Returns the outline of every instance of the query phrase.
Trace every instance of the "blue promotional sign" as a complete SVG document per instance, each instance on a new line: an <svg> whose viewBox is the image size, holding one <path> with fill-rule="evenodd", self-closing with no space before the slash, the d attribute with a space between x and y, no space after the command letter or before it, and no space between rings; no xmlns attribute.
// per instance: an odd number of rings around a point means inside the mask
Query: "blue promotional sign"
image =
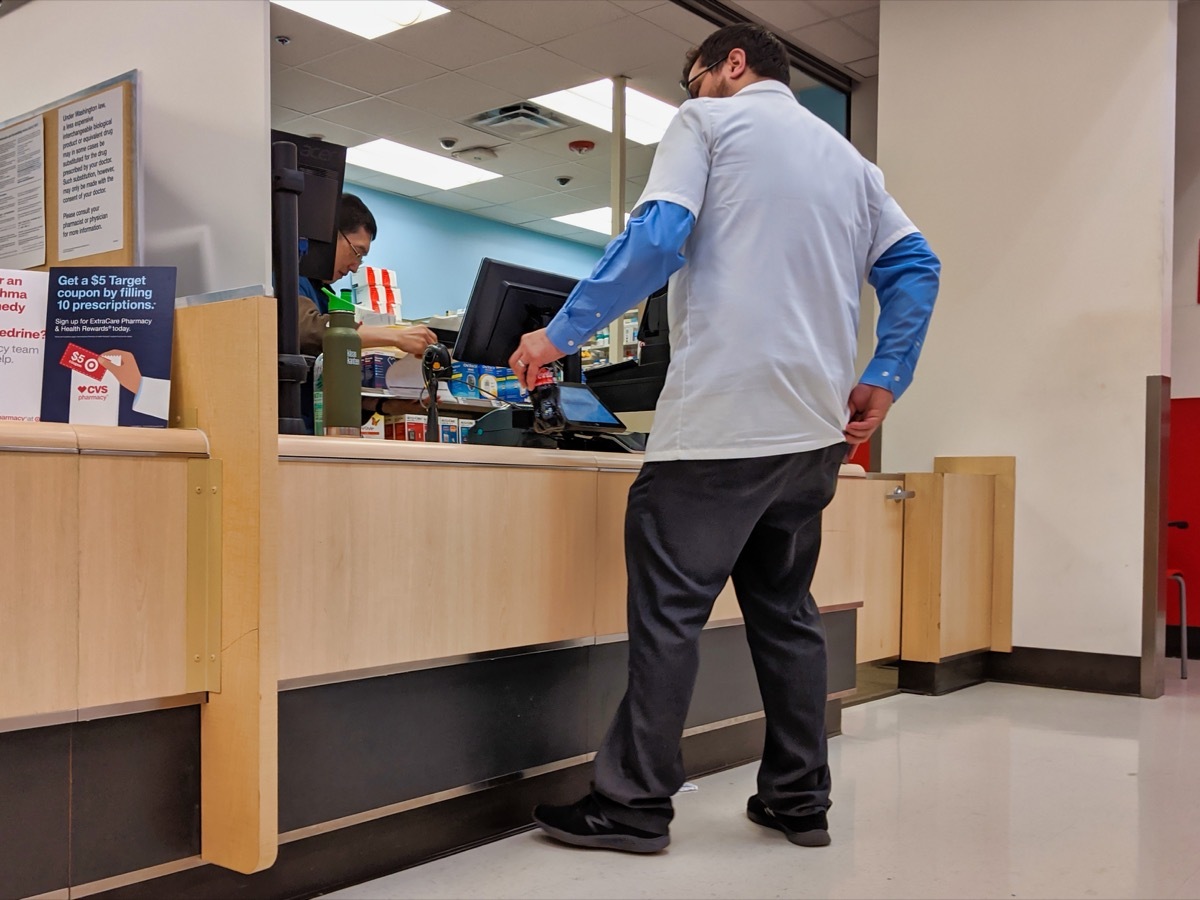
<svg viewBox="0 0 1200 900"><path fill-rule="evenodd" d="M176 270L172 267L83 267L50 269L42 386L41 420L76 424L166 427L168 420Z"/></svg>

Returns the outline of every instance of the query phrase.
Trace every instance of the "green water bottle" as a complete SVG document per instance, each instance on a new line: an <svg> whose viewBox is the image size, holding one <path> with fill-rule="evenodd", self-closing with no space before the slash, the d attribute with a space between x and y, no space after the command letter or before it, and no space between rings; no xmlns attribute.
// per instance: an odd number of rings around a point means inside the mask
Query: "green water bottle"
<svg viewBox="0 0 1200 900"><path fill-rule="evenodd" d="M329 324L322 341L322 409L325 435L361 437L361 339L357 332L352 302L348 304L344 297L329 296Z"/></svg>

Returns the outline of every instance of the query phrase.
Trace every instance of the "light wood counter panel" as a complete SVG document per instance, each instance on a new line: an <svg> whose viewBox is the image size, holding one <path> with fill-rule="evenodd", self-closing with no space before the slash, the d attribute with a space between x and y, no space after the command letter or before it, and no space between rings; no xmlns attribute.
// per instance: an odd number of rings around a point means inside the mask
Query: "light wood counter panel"
<svg viewBox="0 0 1200 900"><path fill-rule="evenodd" d="M79 521L83 534L79 548L79 706L84 708L130 701L186 694L186 679L187 459L180 456L80 456Z"/></svg>
<svg viewBox="0 0 1200 900"><path fill-rule="evenodd" d="M989 648L991 643L991 625L992 565L993 477L984 475L945 474L943 489L943 533L941 603L941 657L945 658L969 651Z"/></svg>
<svg viewBox="0 0 1200 900"><path fill-rule="evenodd" d="M274 298L254 297L176 309L172 360L171 421L179 425L193 422L208 435L213 457L221 462L220 511L220 693L212 692L201 710L201 854L204 860L245 873L263 870L275 861L278 843L278 741L277 737L279 529L279 492L276 307Z"/></svg>
<svg viewBox="0 0 1200 900"><path fill-rule="evenodd" d="M870 490L855 486L866 493L867 501L861 504L861 518L856 522L864 557L863 570L863 605L857 616L857 662L863 662L900 657L904 521L904 503L886 499L887 495L897 489L904 490L904 480L897 478L869 479L862 484L871 485Z"/></svg>
<svg viewBox="0 0 1200 900"><path fill-rule="evenodd" d="M937 457L934 461L934 472L994 475L993 524L993 548L991 620L991 649L1000 652L1012 652L1012 618L1013 562L1015 527L1015 457Z"/></svg>
<svg viewBox="0 0 1200 900"><path fill-rule="evenodd" d="M147 428L75 425L70 427L75 431L79 451L83 453L100 452L134 454L173 455L197 457L209 456L208 436L201 430L182 428Z"/></svg>
<svg viewBox="0 0 1200 900"><path fill-rule="evenodd" d="M884 505L883 495L888 487L861 477L861 468L843 467L846 474L839 477L837 493L823 516L823 547L813 586L813 593L819 607L857 605L863 601L863 551L857 542L859 526L854 517L862 514L861 506L867 497L878 493L880 507ZM597 583L595 633L601 635L624 633L627 629L623 528L627 491L637 474L601 472L599 478L596 551L597 563ZM742 614L731 581L717 597L709 622L740 618Z"/></svg>
<svg viewBox="0 0 1200 900"><path fill-rule="evenodd" d="M369 461L427 463L443 465L482 465L508 466L521 468L640 469L640 455L613 453L594 453L466 444L451 444L348 438L304 436L279 436L279 455L282 460L305 459L340 461Z"/></svg>
<svg viewBox="0 0 1200 900"><path fill-rule="evenodd" d="M77 452L77 439L74 427L64 424L45 422L23 422L4 420L0 422L0 450L58 451L72 453Z"/></svg>
<svg viewBox="0 0 1200 900"><path fill-rule="evenodd" d="M0 597L0 720L77 708L77 663L78 531L75 520L78 503L78 457L73 451L62 453L0 453L0 496L5 497L5 514L0 517L0 546L4 546L5 569ZM38 447L55 442L74 445L74 435L53 427L40 435L32 432ZM17 423L3 423L1 444L15 444L15 434L26 430L11 427Z"/></svg>
<svg viewBox="0 0 1200 900"><path fill-rule="evenodd" d="M597 474L595 469L424 463L282 461L282 512L278 531L287 538L280 566L281 641L280 678L292 679L591 636L596 555L592 551Z"/></svg>

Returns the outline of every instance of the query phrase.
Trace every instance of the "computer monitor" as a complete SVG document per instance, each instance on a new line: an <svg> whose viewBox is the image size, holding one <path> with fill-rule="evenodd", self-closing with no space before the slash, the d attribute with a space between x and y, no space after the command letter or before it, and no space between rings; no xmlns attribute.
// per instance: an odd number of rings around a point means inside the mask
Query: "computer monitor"
<svg viewBox="0 0 1200 900"><path fill-rule="evenodd" d="M299 267L300 275L324 282L331 281L334 273L335 256L338 237L337 220L345 173L346 148L336 144L272 129L271 143L283 141L293 143L297 148L297 167L304 175L304 189L298 198L299 237L301 241L302 251Z"/></svg>
<svg viewBox="0 0 1200 900"><path fill-rule="evenodd" d="M463 315L453 353L454 359L475 364L507 367L524 334L546 327L565 302L578 280L573 278L485 258L481 262L468 304ZM565 358L564 381L579 383L582 375L580 356L577 352Z"/></svg>

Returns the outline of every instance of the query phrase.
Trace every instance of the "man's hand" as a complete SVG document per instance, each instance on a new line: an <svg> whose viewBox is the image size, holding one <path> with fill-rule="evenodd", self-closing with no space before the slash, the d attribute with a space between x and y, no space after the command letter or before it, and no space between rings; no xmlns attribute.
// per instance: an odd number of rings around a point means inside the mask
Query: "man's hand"
<svg viewBox="0 0 1200 900"><path fill-rule="evenodd" d="M103 366L114 375L120 385L127 390L136 395L140 389L142 377L137 363L133 353L125 350L109 350L99 356ZM114 356L119 362L113 361Z"/></svg>
<svg viewBox="0 0 1200 900"><path fill-rule="evenodd" d="M422 355L427 347L438 342L436 334L426 326L417 325L400 328L392 326L371 326L363 325L358 330L364 349L378 347L396 347L405 352L414 355Z"/></svg>
<svg viewBox="0 0 1200 900"><path fill-rule="evenodd" d="M521 385L528 391L532 391L540 368L560 358L564 355L546 336L546 329L541 329L524 335L517 349L509 359L509 366L513 371Z"/></svg>
<svg viewBox="0 0 1200 900"><path fill-rule="evenodd" d="M846 440L850 445L855 446L867 441L883 421L893 403L893 394L885 388L860 383L853 388L848 401L850 419L844 432Z"/></svg>

